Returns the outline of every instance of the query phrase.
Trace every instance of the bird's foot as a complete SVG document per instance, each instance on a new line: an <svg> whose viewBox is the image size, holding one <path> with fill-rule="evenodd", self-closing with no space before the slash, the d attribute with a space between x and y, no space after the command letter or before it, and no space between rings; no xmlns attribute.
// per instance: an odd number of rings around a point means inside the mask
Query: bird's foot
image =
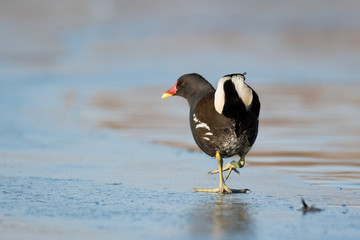
<svg viewBox="0 0 360 240"><path fill-rule="evenodd" d="M223 172L226 171L231 170L233 170L238 173L240 172L235 168L239 168L239 166L238 162L234 161L231 162L226 164L223 168ZM219 173L219 170L218 169L213 171L208 172L208 174L214 174Z"/></svg>
<svg viewBox="0 0 360 240"><path fill-rule="evenodd" d="M229 164L227 164L224 169L223 166L223 160L219 152L216 152L215 158L217 159L219 170L214 171L210 172L211 174L215 173L219 173L219 188L207 189L194 188L195 192L219 193L229 193L227 194L234 193L245 193L251 190L247 189L232 189L228 188L225 184L225 181L228 177L231 171L233 170L237 172L239 172L235 169L238 168L243 167L245 163L245 160L242 156L241 158L238 162L234 161L233 161ZM225 180L224 181L223 175L223 171L229 170L229 172Z"/></svg>
<svg viewBox="0 0 360 240"><path fill-rule="evenodd" d="M248 189L229 189L225 184L223 188L221 188L221 187L209 189L194 188L194 191L197 192L215 193L231 194L232 193L247 193L247 192L252 190Z"/></svg>
<svg viewBox="0 0 360 240"><path fill-rule="evenodd" d="M194 191L199 192L216 193L232 193L232 190L229 188L224 184L218 187L219 188L206 189L194 188Z"/></svg>
<svg viewBox="0 0 360 240"><path fill-rule="evenodd" d="M237 162L238 161L232 161L224 166L223 168L223 172L225 171L229 171L225 179L225 181L227 180L230 175L231 172L233 171L239 174L239 170L238 172L237 168L242 168L245 164L245 160L246 159L242 158ZM208 174L214 174L219 173L219 170L216 170L208 172Z"/></svg>
<svg viewBox="0 0 360 240"><path fill-rule="evenodd" d="M214 193L218 193L220 192L220 188L205 189L199 188L195 188L193 189L195 192L199 192Z"/></svg>

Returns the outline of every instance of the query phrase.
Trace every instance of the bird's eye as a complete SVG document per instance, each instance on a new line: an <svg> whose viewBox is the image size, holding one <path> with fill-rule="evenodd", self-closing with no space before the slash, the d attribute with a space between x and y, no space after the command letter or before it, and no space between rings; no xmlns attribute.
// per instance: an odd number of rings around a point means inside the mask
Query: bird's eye
<svg viewBox="0 0 360 240"><path fill-rule="evenodd" d="M183 86L183 87L187 85L187 82L183 82L182 81L181 86Z"/></svg>

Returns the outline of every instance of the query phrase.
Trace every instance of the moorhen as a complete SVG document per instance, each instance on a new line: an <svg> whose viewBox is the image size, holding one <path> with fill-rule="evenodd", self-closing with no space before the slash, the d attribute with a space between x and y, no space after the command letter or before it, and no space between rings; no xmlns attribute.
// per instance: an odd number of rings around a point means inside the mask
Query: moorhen
<svg viewBox="0 0 360 240"><path fill-rule="evenodd" d="M208 189L203 189L195 188L194 190L198 192L244 193L249 189L231 189L226 186L225 182L229 176L232 170L239 173L237 169L243 167L245 163L245 157L256 140L258 130L260 106L259 98L256 92L249 86L245 82L245 73L241 74L232 74L226 75L219 80L216 91L213 87L205 78L198 74L193 73L184 75L179 78L174 86L163 94L162 98L170 97L174 95L183 97L187 100L190 107L190 113L189 117L191 130L195 141L201 150L212 157L216 157L218 164L218 170L209 172L210 174L219 173L220 184L218 188ZM223 158L228 158L239 154L240 160L229 163L223 167ZM225 179L223 177L223 171L229 171Z"/></svg>

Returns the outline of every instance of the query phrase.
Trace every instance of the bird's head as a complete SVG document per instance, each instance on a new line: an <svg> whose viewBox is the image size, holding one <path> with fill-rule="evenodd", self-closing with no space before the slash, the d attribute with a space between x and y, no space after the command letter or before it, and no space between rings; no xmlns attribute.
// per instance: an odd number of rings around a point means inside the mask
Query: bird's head
<svg viewBox="0 0 360 240"><path fill-rule="evenodd" d="M176 95L176 96L180 96L185 98L189 101L196 99L198 97L204 95L202 94L211 91L215 90L214 89L211 84L200 75L195 73L190 73L192 74L186 74L182 76L177 80L176 84L162 95L162 98L165 98Z"/></svg>

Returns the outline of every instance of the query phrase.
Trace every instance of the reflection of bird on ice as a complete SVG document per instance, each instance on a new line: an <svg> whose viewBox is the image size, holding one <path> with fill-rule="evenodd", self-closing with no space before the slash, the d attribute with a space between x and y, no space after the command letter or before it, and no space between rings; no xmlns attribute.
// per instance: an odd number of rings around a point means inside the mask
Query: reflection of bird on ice
<svg viewBox="0 0 360 240"><path fill-rule="evenodd" d="M257 137L260 106L259 98L255 91L245 83L245 73L227 75L219 80L216 92L211 84L198 74L193 73L181 76L173 87L163 94L162 98L164 98L175 95L184 97L188 101L190 108L190 126L195 141L200 148L207 154L217 158L218 170L209 172L210 174L219 173L219 187L211 189L201 189L195 188L195 191L215 193L217 192L226 193L244 193L249 189L231 189L226 186L225 182L232 171L238 172L237 168L243 167L245 163L245 157L254 143ZM223 168L223 158L231 157L235 155L239 155L241 160L228 163ZM226 178L223 177L223 171L228 171Z"/></svg>
<svg viewBox="0 0 360 240"><path fill-rule="evenodd" d="M214 236L219 236L217 237L225 236L231 234L241 234L241 236L246 238L246 233L251 233L251 216L249 212L249 207L247 203L242 202L242 199L233 197L229 195L222 195L217 195L208 202L203 202L194 209L191 221L191 231L195 234Z"/></svg>

